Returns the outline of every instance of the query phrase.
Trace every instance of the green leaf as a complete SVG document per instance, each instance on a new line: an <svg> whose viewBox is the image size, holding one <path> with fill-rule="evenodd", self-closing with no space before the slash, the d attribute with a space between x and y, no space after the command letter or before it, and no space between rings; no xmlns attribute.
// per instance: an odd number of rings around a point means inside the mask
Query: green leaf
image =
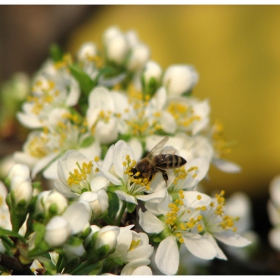
<svg viewBox="0 0 280 280"><path fill-rule="evenodd" d="M44 238L45 233L46 229L45 230L45 225L41 224L37 222L34 222L33 224L33 228L36 233L35 239L34 244L35 242L35 246L39 245L40 243Z"/></svg>
<svg viewBox="0 0 280 280"><path fill-rule="evenodd" d="M117 213L119 209L119 200L117 195L113 192L109 192L108 193L107 192L109 205L108 210L108 215L111 219L115 219L114 218Z"/></svg>
<svg viewBox="0 0 280 280"><path fill-rule="evenodd" d="M59 45L58 45L54 43L50 45L49 52L52 59L56 62L61 61L63 58L63 52Z"/></svg>
<svg viewBox="0 0 280 280"><path fill-rule="evenodd" d="M91 135L87 137L86 137L81 144L82 149L83 148L88 147L93 144L95 140L93 136Z"/></svg>
<svg viewBox="0 0 280 280"><path fill-rule="evenodd" d="M130 213L132 213L135 209L137 205L132 203L129 203L128 201L127 206L127 211Z"/></svg>
<svg viewBox="0 0 280 280"><path fill-rule="evenodd" d="M70 71L79 84L82 91L85 95L89 95L90 92L96 84L83 70L82 68L75 64L69 66Z"/></svg>
<svg viewBox="0 0 280 280"><path fill-rule="evenodd" d="M41 242L34 248L28 252L28 256L29 258L33 258L37 256L40 256L45 253L49 251L50 249L47 243L43 240L41 240Z"/></svg>
<svg viewBox="0 0 280 280"><path fill-rule="evenodd" d="M9 230L1 228L0 229L0 237L6 236L13 237L17 237L19 239L24 243L26 243L26 242L25 238L16 232Z"/></svg>
<svg viewBox="0 0 280 280"><path fill-rule="evenodd" d="M55 265L53 263L50 258L48 258L40 256L39 258L38 256L38 260L43 264L45 271L44 275L54 275L58 272Z"/></svg>

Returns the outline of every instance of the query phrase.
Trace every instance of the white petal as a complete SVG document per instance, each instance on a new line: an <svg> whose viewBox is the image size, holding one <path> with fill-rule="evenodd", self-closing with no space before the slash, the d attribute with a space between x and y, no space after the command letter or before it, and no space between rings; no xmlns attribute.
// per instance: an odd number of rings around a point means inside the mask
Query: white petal
<svg viewBox="0 0 280 280"><path fill-rule="evenodd" d="M71 191L69 188L60 182L56 181L58 182L54 182L54 187L58 192L62 194L66 197L71 198L77 198L78 196L78 195L72 192Z"/></svg>
<svg viewBox="0 0 280 280"><path fill-rule="evenodd" d="M99 166L100 174L101 174L105 177L116 186L121 185L121 181L116 177L108 171L103 168L104 167Z"/></svg>
<svg viewBox="0 0 280 280"><path fill-rule="evenodd" d="M131 148L135 156L135 160L137 161L142 157L143 153L143 148L140 142L137 138L133 138L129 140L128 144Z"/></svg>
<svg viewBox="0 0 280 280"><path fill-rule="evenodd" d="M137 201L134 196L129 195L126 193L122 191L116 190L115 192L119 198L119 199L132 203L137 205Z"/></svg>
<svg viewBox="0 0 280 280"><path fill-rule="evenodd" d="M212 236L212 235L207 232L202 236L204 237L214 246L217 252L216 258L223 259L223 260L227 260L227 258L221 249L218 245L216 241Z"/></svg>
<svg viewBox="0 0 280 280"><path fill-rule="evenodd" d="M70 226L73 235L74 234L75 234L82 231L88 222L90 218L90 216L86 207L86 206L81 203L77 202L75 202L69 206L63 214L62 217L64 217L68 222Z"/></svg>
<svg viewBox="0 0 280 280"><path fill-rule="evenodd" d="M121 272L121 275L133 275L135 270L139 267L141 267L150 264L150 260L148 259L138 259L131 262L124 266L124 267Z"/></svg>
<svg viewBox="0 0 280 280"><path fill-rule="evenodd" d="M275 228L271 230L270 230L268 235L268 239L272 247L279 251L280 251L280 230L279 228Z"/></svg>
<svg viewBox="0 0 280 280"><path fill-rule="evenodd" d="M267 206L267 208L269 219L272 225L276 226L276 225L280 224L280 217L278 209L277 209L273 203L269 200Z"/></svg>
<svg viewBox="0 0 280 280"><path fill-rule="evenodd" d="M107 171L109 171L112 165L113 161L113 155L114 149L114 145L111 145L106 154L104 160L102 164L103 169Z"/></svg>
<svg viewBox="0 0 280 280"><path fill-rule="evenodd" d="M208 205L211 203L211 197L203 193L202 193L195 191L184 191L184 203L189 207L190 207L194 208L203 206Z"/></svg>
<svg viewBox="0 0 280 280"><path fill-rule="evenodd" d="M17 118L22 125L30 129L32 129L41 128L44 124L45 123L41 122L37 116L32 114L26 114L19 112L16 114Z"/></svg>
<svg viewBox="0 0 280 280"><path fill-rule="evenodd" d="M223 232L213 234L214 237L225 244L237 247L244 247L250 244L252 242L238 234L233 233L232 231L225 231Z"/></svg>
<svg viewBox="0 0 280 280"><path fill-rule="evenodd" d="M153 203L158 203L163 200L163 199L165 196L167 192L167 189L165 188L153 193L145 195L139 195L138 194L137 199L144 201L151 201Z"/></svg>
<svg viewBox="0 0 280 280"><path fill-rule="evenodd" d="M71 107L76 105L80 96L80 90L78 82L73 78L71 76L70 83L70 90L68 94L67 101L66 99L66 104L64 104L68 107Z"/></svg>
<svg viewBox="0 0 280 280"><path fill-rule="evenodd" d="M140 226L144 229L145 232L150 233L160 233L163 229L164 231L164 224L154 215L149 211L147 211L143 213L141 209L139 211L139 222Z"/></svg>
<svg viewBox="0 0 280 280"><path fill-rule="evenodd" d="M235 163L228 161L227 161L223 159L214 158L212 161L215 166L220 170L224 172L231 173L236 173L241 171L241 167Z"/></svg>
<svg viewBox="0 0 280 280"><path fill-rule="evenodd" d="M133 275L153 275L151 268L147 266L138 266L140 267L136 268L132 274Z"/></svg>
<svg viewBox="0 0 280 280"><path fill-rule="evenodd" d="M117 140L118 136L118 131L117 120L114 118L110 118L108 122L105 123L103 120L98 121L98 122L95 128L95 132L94 135L97 140L101 143L107 144L111 143L116 140Z"/></svg>
<svg viewBox="0 0 280 280"><path fill-rule="evenodd" d="M54 180L58 179L58 175L57 170L58 159L57 159L54 161L44 170L43 175L46 179L53 180Z"/></svg>
<svg viewBox="0 0 280 280"><path fill-rule="evenodd" d="M157 266L161 272L167 275L173 275L177 273L179 264L179 251L177 243L174 237L170 236L161 241L157 249L157 251L155 257L155 262Z"/></svg>
<svg viewBox="0 0 280 280"><path fill-rule="evenodd" d="M58 153L52 153L48 155L37 162L33 168L32 171L31 177L34 178L38 173L39 172L43 169L59 155Z"/></svg>
<svg viewBox="0 0 280 280"><path fill-rule="evenodd" d="M101 154L101 147L99 142L97 141L96 140L93 144L85 148L79 148L78 151L85 156L88 160L92 160L95 156L98 156L98 158Z"/></svg>
<svg viewBox="0 0 280 280"><path fill-rule="evenodd" d="M126 156L129 155L131 160L135 159L134 155L132 150L128 144L122 140L119 140L115 145L114 149L113 160L115 171L119 178L123 178L124 173L124 169L123 162L126 161Z"/></svg>
<svg viewBox="0 0 280 280"><path fill-rule="evenodd" d="M275 206L280 207L280 175L276 176L275 176L270 183L269 187L270 197L271 199L275 205Z"/></svg>
<svg viewBox="0 0 280 280"><path fill-rule="evenodd" d="M13 154L13 158L16 163L25 164L31 169L32 169L39 160L39 159L28 154L23 152L16 152Z"/></svg>
<svg viewBox="0 0 280 280"><path fill-rule="evenodd" d="M190 175L196 174L191 183L188 187L191 188L199 183L206 175L209 169L209 161L204 157L201 157L193 159L186 163L185 168L187 170L188 170L192 167L198 167L198 170L194 170Z"/></svg>
<svg viewBox="0 0 280 280"><path fill-rule="evenodd" d="M44 238L47 243L52 247L58 247L65 243L71 233L71 230L68 221L64 218L60 216L55 216L50 220L46 226L46 232Z"/></svg>
<svg viewBox="0 0 280 280"><path fill-rule="evenodd" d="M101 189L106 188L109 184L110 183L108 179L102 176L99 176L95 177L95 178L91 180L90 184L91 188L91 191L96 192Z"/></svg>
<svg viewBox="0 0 280 280"><path fill-rule="evenodd" d="M169 113L165 111L163 111L162 113L161 111L160 123L161 125L163 130L167 133L174 134L177 128L177 126L174 117Z"/></svg>
<svg viewBox="0 0 280 280"><path fill-rule="evenodd" d="M63 184L68 185L67 180L69 176L69 172L73 172L77 167L77 161L81 166L83 162L88 162L88 160L86 157L76 150L69 150L59 159L58 166L58 174L59 178Z"/></svg>
<svg viewBox="0 0 280 280"><path fill-rule="evenodd" d="M184 243L187 249L194 255L199 258L204 259L208 259L206 260L212 259L216 256L217 252L214 246L205 238L198 234L193 234L183 233Z"/></svg>

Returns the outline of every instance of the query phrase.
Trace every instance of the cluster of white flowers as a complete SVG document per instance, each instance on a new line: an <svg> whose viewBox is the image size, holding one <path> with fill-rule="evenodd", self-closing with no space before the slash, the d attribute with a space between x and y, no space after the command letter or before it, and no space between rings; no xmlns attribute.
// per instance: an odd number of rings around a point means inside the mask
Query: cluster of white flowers
<svg viewBox="0 0 280 280"><path fill-rule="evenodd" d="M267 209L268 207L268 215L271 223L273 227L270 231L268 235L268 239L272 247L278 251L280 251L280 175L276 175L272 180L269 187L270 198L268 202Z"/></svg>
<svg viewBox="0 0 280 280"><path fill-rule="evenodd" d="M239 172L239 166L222 158L230 151L230 144L226 141L221 124L210 122L210 106L208 100L201 101L190 93L198 80L198 74L191 65L172 65L164 70L154 61L150 60L150 49L140 41L134 31L124 33L115 26L107 29L103 35L103 51L98 50L96 43L88 42L81 46L74 60L69 54L65 54L57 47L52 48L51 57L36 74L32 82L30 95L17 116L19 121L31 131L21 151L14 154L16 163L5 182L9 189L7 200L10 211L12 227L4 227L18 238L18 230L25 223L26 227L25 240L25 259L33 262L33 270L44 268L47 274L65 273L72 274L119 274L124 275L151 274L151 257L155 252L155 262L161 273L170 275L177 274L180 261L179 247L184 246L194 256L206 260L216 258L227 259L216 240L235 247L245 247L251 242L238 234L235 224L238 218L229 215L225 210L225 200L223 190L213 198L196 190L197 184L207 177L210 163L226 172ZM171 162L163 162L157 172L148 177L136 169L137 163L165 137L169 137L168 146L162 147L155 156L170 154ZM53 183L53 189L44 191L35 179L41 174ZM179 156L188 162L182 166L175 162ZM9 246L7 240L2 238L4 252ZM153 158L145 168L149 169ZM48 253L49 258L39 256Z"/></svg>

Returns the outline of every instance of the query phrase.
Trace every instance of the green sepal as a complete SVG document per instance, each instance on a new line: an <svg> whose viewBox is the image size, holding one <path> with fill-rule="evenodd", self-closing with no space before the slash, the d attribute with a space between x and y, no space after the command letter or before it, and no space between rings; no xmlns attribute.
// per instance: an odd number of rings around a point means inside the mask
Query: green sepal
<svg viewBox="0 0 280 280"><path fill-rule="evenodd" d="M46 257L43 257L41 256L37 258L43 265L44 269L45 270L44 275L53 275L58 274L56 273L60 271L57 271L56 265L52 262L50 258Z"/></svg>
<svg viewBox="0 0 280 280"><path fill-rule="evenodd" d="M29 251L28 255L30 258L41 255L46 252L50 249L47 243L45 242L44 237L46 229L45 230L45 225L41 224L37 222L34 222L33 225L33 229L36 234L35 237L34 243L34 247L33 249Z"/></svg>
<svg viewBox="0 0 280 280"><path fill-rule="evenodd" d="M108 192L114 193L117 189L118 190L125 191L124 187L120 186L119 186L111 185L113 186L108 186Z"/></svg>
<svg viewBox="0 0 280 280"><path fill-rule="evenodd" d="M143 97L145 97L147 95L151 97L153 96L156 91L158 87L158 83L156 79L154 77L150 78L150 79L146 85L143 75L141 78L143 89L144 94Z"/></svg>
<svg viewBox="0 0 280 280"><path fill-rule="evenodd" d="M85 245L85 250L89 252L89 256L93 251L93 255L95 252L95 244L99 234L99 231L96 231L91 237L89 242Z"/></svg>
<svg viewBox="0 0 280 280"><path fill-rule="evenodd" d="M152 238L153 242L158 243L160 243L162 241L162 237L161 239L160 235L156 235Z"/></svg>
<svg viewBox="0 0 280 280"><path fill-rule="evenodd" d="M81 147L84 148L91 146L95 141L94 137L91 135L89 136L84 139L83 140L81 144Z"/></svg>
<svg viewBox="0 0 280 280"><path fill-rule="evenodd" d="M123 263L120 258L106 258L105 260L104 258L103 264L101 270L101 274L107 273L111 271L112 269L116 267L116 265L123 265Z"/></svg>
<svg viewBox="0 0 280 280"><path fill-rule="evenodd" d="M109 205L108 210L108 215L111 219L115 219L114 218L117 213L119 209L119 199L117 195L113 192L109 192L109 191L107 192Z"/></svg>
<svg viewBox="0 0 280 280"><path fill-rule="evenodd" d="M14 196L13 192L11 193L9 193L6 197L6 202L9 208L10 212L10 217L13 231L17 233L25 221L26 219L27 211L26 207L20 207L20 205L15 205Z"/></svg>
<svg viewBox="0 0 280 280"><path fill-rule="evenodd" d="M11 237L15 237L22 241L24 243L26 243L26 241L24 237L17 233L17 232L6 229L4 229L0 227L0 238L7 236Z"/></svg>
<svg viewBox="0 0 280 280"><path fill-rule="evenodd" d="M67 241L66 244L73 246L78 246L83 243L84 240L83 240L80 238L74 236L70 236Z"/></svg>
<svg viewBox="0 0 280 280"><path fill-rule="evenodd" d="M92 228L88 227L84 229L80 235L81 238L84 239L90 234L91 230L91 229Z"/></svg>
<svg viewBox="0 0 280 280"><path fill-rule="evenodd" d="M190 97L192 94L192 90L188 90L190 91L185 92L180 96L184 97Z"/></svg>
<svg viewBox="0 0 280 280"><path fill-rule="evenodd" d="M54 202L50 205L49 209L49 213L51 217L52 216L56 215L58 211L58 207L57 203L54 203Z"/></svg>
<svg viewBox="0 0 280 280"><path fill-rule="evenodd" d="M109 248L111 247L107 244L106 244L102 246L96 250L96 254L100 257L98 258L103 258L107 256L110 252L111 254L112 249Z"/></svg>
<svg viewBox="0 0 280 280"><path fill-rule="evenodd" d="M10 185L11 181L7 176L4 180L4 183L7 188L8 191L10 191Z"/></svg>
<svg viewBox="0 0 280 280"><path fill-rule="evenodd" d="M52 43L49 49L50 58L51 57L53 61L57 62L62 61L63 57L63 52L59 45L55 43Z"/></svg>
<svg viewBox="0 0 280 280"><path fill-rule="evenodd" d="M42 183L38 181L39 182L34 182L33 181L32 186L35 190L35 188L41 188Z"/></svg>
<svg viewBox="0 0 280 280"><path fill-rule="evenodd" d="M137 205L129 202L127 202L127 211L130 213L134 212L135 209Z"/></svg>
<svg viewBox="0 0 280 280"><path fill-rule="evenodd" d="M83 93L87 96L88 96L90 92L96 84L83 70L84 69L80 68L77 64L73 64L69 66L69 68L71 73L77 81Z"/></svg>
<svg viewBox="0 0 280 280"><path fill-rule="evenodd" d="M116 264L119 265L123 265L124 264L122 260L118 257L114 257L113 259Z"/></svg>

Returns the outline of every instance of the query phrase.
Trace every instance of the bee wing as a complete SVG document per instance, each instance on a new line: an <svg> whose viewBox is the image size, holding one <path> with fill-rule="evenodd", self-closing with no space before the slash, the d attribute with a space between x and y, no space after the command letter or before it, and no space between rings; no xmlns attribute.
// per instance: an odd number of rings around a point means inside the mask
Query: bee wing
<svg viewBox="0 0 280 280"><path fill-rule="evenodd" d="M161 154L172 154L170 155L176 154L177 150L172 146L167 146L163 148L161 152Z"/></svg>
<svg viewBox="0 0 280 280"><path fill-rule="evenodd" d="M166 136L148 153L146 157L151 157L157 154L160 154L164 145L166 144L169 139L169 138L170 137Z"/></svg>

